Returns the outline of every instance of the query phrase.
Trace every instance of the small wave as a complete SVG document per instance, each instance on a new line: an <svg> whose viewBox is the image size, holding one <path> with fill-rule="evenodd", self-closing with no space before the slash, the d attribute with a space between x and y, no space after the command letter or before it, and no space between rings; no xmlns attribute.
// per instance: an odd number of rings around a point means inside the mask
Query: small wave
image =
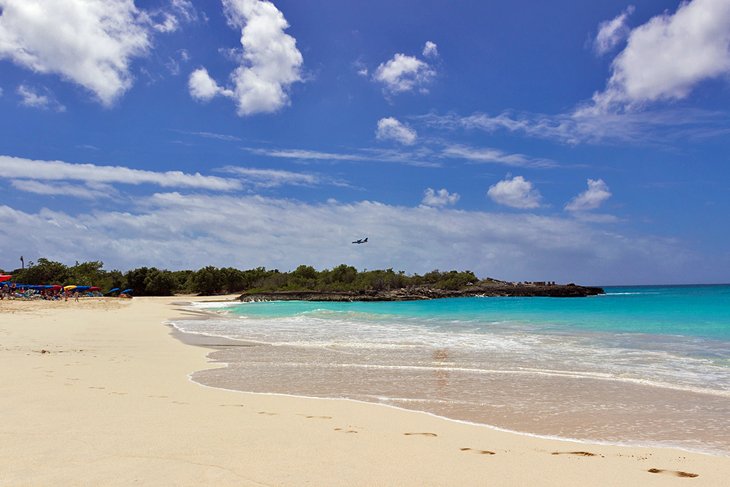
<svg viewBox="0 0 730 487"><path fill-rule="evenodd" d="M656 295L661 293L655 292L608 292L604 294L604 296L608 296L629 295Z"/></svg>
<svg viewBox="0 0 730 487"><path fill-rule="evenodd" d="M213 302L197 301L199 302L191 302L192 307L196 308L209 309L220 309L231 308L235 307L241 303L235 302L227 302L229 301L221 302L217 301Z"/></svg>

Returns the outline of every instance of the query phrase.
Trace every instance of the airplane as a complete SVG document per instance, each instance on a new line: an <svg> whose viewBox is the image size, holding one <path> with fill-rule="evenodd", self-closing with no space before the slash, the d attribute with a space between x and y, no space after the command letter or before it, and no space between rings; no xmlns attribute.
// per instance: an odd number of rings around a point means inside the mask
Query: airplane
<svg viewBox="0 0 730 487"><path fill-rule="evenodd" d="M352 244L363 244L368 242L368 238L367 237L363 239L359 239L357 240L352 242Z"/></svg>

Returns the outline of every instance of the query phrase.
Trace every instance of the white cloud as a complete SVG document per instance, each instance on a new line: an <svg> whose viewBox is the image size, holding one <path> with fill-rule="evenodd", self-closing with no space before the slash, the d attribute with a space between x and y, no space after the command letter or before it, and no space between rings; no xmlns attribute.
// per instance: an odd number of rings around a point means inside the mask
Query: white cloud
<svg viewBox="0 0 730 487"><path fill-rule="evenodd" d="M381 118L377 123L376 136L379 140L392 140L405 145L411 145L416 142L417 136L416 131L392 117Z"/></svg>
<svg viewBox="0 0 730 487"><path fill-rule="evenodd" d="M224 134L215 133L202 131L196 132L187 132L181 131L184 133L201 137L206 138L219 140L231 142L239 142L243 140L240 137Z"/></svg>
<svg viewBox="0 0 730 487"><path fill-rule="evenodd" d="M338 161L364 161L369 159L366 156L349 153L337 153L299 149L270 149L246 148L246 150L254 154L263 155L270 157L290 159L313 160Z"/></svg>
<svg viewBox="0 0 730 487"><path fill-rule="evenodd" d="M595 94L593 98L594 106L588 108L603 111L624 107L635 107L650 102L681 99L686 97L698 83L730 74L730 3L726 0L693 0L681 4L674 14L665 13L657 16L631 31L625 49L613 60L611 76L604 91Z"/></svg>
<svg viewBox="0 0 730 487"><path fill-rule="evenodd" d="M450 193L444 188L439 190L435 190L431 188L427 188L424 193L424 196L421 203L422 205L430 207L442 207L455 205L459 200L461 196L457 193Z"/></svg>
<svg viewBox="0 0 730 487"><path fill-rule="evenodd" d="M200 68L191 73L189 78L188 85L191 96L196 99L202 101L207 101L220 94L227 96L233 96L232 91L227 91L220 87L218 85L209 75L205 68Z"/></svg>
<svg viewBox="0 0 730 487"><path fill-rule="evenodd" d="M532 183L526 180L521 176L516 176L512 178L500 181L494 185L490 186L487 195L494 201L499 204L515 208L526 209L538 208L540 205L541 196L538 190L533 188Z"/></svg>
<svg viewBox="0 0 730 487"><path fill-rule="evenodd" d="M374 80L383 84L387 93L395 94L410 91L417 89L422 92L427 92L427 86L435 76L436 72L429 64L412 56L408 56L401 53L396 53L393 58L384 63L380 64L373 75Z"/></svg>
<svg viewBox="0 0 730 487"><path fill-rule="evenodd" d="M531 158L519 153L506 153L498 149L490 148L476 148L460 145L451 145L444 148L441 154L445 157L469 160L469 161L481 163L494 163L518 167L554 167L556 164L552 161L545 159L541 159Z"/></svg>
<svg viewBox="0 0 730 487"><path fill-rule="evenodd" d="M296 46L296 40L284 32L289 26L283 15L271 2L262 0L223 0L224 9L229 23L234 28L241 29L241 38L242 50L239 56L240 64L231 75L232 87L222 87L212 79L205 68L200 68L191 74L189 82L190 94L196 99L206 101L216 96L221 95L233 99L237 106L237 112L240 116L275 112L289 104L288 90L293 83L302 81L301 68L304 59Z"/></svg>
<svg viewBox="0 0 730 487"><path fill-rule="evenodd" d="M434 42L430 41L427 41L424 46L422 53L423 57L438 57L438 54L439 55L437 46Z"/></svg>
<svg viewBox="0 0 730 487"><path fill-rule="evenodd" d="M374 202L306 204L298 201L250 196L243 197L168 193L135 199L124 207L71 214L55 210L24 211L0 204L0 246L8 256L21 249L25 255L42 256L69 263L98 258L100 245L104 250L104 261L108 268L127 269L143 265L181 269L198 268L205 265L293 269L304 263L327 269L345 262L360 269L389 268L422 273L435 269L472 268L478 275L517 280L547 279L590 284L601 283L648 282L654 279L673 282L697 276L696 262L688 262L687 252L673 242L649 237L626 236L570 218L529 214L493 213L426 207L403 207ZM369 246L355 249L350 243L352 235L370 235Z"/></svg>
<svg viewBox="0 0 730 487"><path fill-rule="evenodd" d="M17 89L17 93L21 98L21 104L28 107L43 109L52 109L59 112L63 112L66 111L66 107L57 101L50 91L46 89L43 90L45 94L41 94L35 89L26 85L20 85Z"/></svg>
<svg viewBox="0 0 730 487"><path fill-rule="evenodd" d="M314 186L323 185L348 186L345 182L339 181L318 174L288 171L284 170L253 168L234 166L229 166L221 169L221 171L237 175L241 179L258 187L267 188L277 187L286 185L295 186Z"/></svg>
<svg viewBox="0 0 730 487"><path fill-rule="evenodd" d="M620 14L611 20L600 23L598 32L594 41L594 50L599 55L603 55L614 48L627 37L630 31L627 25L628 18L635 10L634 6L629 6Z"/></svg>
<svg viewBox="0 0 730 487"><path fill-rule="evenodd" d="M180 69L181 63L185 63L189 61L190 57L186 49L181 49L177 51L178 58L173 57L169 57L167 63L166 61L165 66L172 75L176 76L180 74Z"/></svg>
<svg viewBox="0 0 730 487"><path fill-rule="evenodd" d="M303 149L277 149L243 148L249 152L269 157L290 159L328 161L376 161L405 164L420 167L440 167L440 164L425 159L430 152L426 155L422 154L420 150L413 153L395 150L381 149L361 149L357 152L343 153L339 153L309 150Z"/></svg>
<svg viewBox="0 0 730 487"><path fill-rule="evenodd" d="M599 207L608 199L613 196L605 182L601 179L596 180L588 179L587 181L588 189L575 197L565 206L565 210L573 212L580 212L595 209Z"/></svg>
<svg viewBox="0 0 730 487"><path fill-rule="evenodd" d="M5 178L47 181L63 181L67 180L82 181L89 183L119 183L136 185L143 184L152 184L164 187L191 188L218 191L228 191L242 188L240 181L212 176L205 176L198 173L189 174L178 171L159 172L135 169L119 166L103 166L91 164L76 164L60 161L52 161L36 160L7 156L0 156L0 176Z"/></svg>
<svg viewBox="0 0 730 487"><path fill-rule="evenodd" d="M504 112L496 116L483 113L476 113L466 116L429 114L418 118L433 127L452 130L459 128L470 130L481 130L489 133L504 131L570 144L612 142L631 143L644 142L670 142L677 139L695 136L700 137L710 137L726 133L728 122L727 115L717 112L687 109L677 110L670 109L646 111L603 112L595 110L579 109L571 112L552 115L536 113L518 113Z"/></svg>
<svg viewBox="0 0 730 487"><path fill-rule="evenodd" d="M30 180L12 180L11 183L14 188L23 191L41 195L62 196L93 200L116 197L117 191L111 186L103 184L78 185L63 183L57 183L50 184L38 181Z"/></svg>
<svg viewBox="0 0 730 487"><path fill-rule="evenodd" d="M130 66L132 58L146 54L150 43L143 16L131 0L0 0L0 58L10 59L19 65L40 73L55 73L86 88L95 95L102 104L109 106L132 85Z"/></svg>
<svg viewBox="0 0 730 487"><path fill-rule="evenodd" d="M190 0L171 0L169 7L162 9L158 9L147 13L149 22L154 30L163 33L167 33L174 32L180 29L181 23L192 22L198 18L195 8Z"/></svg>

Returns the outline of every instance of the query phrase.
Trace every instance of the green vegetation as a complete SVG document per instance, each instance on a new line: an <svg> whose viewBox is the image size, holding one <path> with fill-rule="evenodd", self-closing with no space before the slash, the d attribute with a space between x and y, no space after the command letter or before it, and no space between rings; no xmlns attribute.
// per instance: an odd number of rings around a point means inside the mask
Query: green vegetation
<svg viewBox="0 0 730 487"><path fill-rule="evenodd" d="M190 270L172 271L150 267L142 267L123 273L117 270L105 271L101 261L79 263L69 266L40 257L37 262L30 262L26 268L13 271L13 281L27 284L94 285L105 291L115 287L133 289L136 296L146 295L163 296L181 293L193 293L206 295L247 292L290 291L378 291L425 285L433 288L454 290L475 284L480 280L470 271L459 272L455 271L443 272L436 270L422 275L407 275L402 271L396 272L391 269L381 270L359 271L351 266L343 265L320 271L303 264L291 272L282 272L261 267L245 270L207 266L196 271Z"/></svg>

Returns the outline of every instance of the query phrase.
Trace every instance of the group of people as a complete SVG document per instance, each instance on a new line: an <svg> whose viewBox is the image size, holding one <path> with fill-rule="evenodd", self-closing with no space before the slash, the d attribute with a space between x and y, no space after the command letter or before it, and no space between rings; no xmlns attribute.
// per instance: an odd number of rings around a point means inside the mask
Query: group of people
<svg viewBox="0 0 730 487"><path fill-rule="evenodd" d="M62 300L67 301L71 298L78 302L80 295L79 291L73 291L62 288L45 289L19 288L13 283L2 283L0 286L0 300L9 299L23 299L30 300L34 299L51 300Z"/></svg>

